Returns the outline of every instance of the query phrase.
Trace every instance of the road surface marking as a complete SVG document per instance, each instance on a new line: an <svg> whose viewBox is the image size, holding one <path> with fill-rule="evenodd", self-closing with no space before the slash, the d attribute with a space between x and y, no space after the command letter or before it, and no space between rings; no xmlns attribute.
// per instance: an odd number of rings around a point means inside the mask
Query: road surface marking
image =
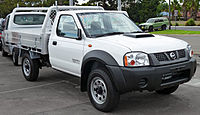
<svg viewBox="0 0 200 115"><path fill-rule="evenodd" d="M49 83L42 85L35 86L23 88L12 90L4 91L0 92L0 94L12 93L13 92L22 91L36 88L47 86L56 84L63 83L63 82L66 83L68 83L64 80L60 81L51 83Z"/></svg>

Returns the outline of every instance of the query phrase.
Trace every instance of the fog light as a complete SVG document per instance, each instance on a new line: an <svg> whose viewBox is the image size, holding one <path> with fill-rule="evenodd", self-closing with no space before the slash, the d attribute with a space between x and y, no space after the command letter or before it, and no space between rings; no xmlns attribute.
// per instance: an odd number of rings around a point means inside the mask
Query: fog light
<svg viewBox="0 0 200 115"><path fill-rule="evenodd" d="M138 82L138 86L141 88L143 88L147 87L147 79L145 78L144 78L140 79L140 81Z"/></svg>

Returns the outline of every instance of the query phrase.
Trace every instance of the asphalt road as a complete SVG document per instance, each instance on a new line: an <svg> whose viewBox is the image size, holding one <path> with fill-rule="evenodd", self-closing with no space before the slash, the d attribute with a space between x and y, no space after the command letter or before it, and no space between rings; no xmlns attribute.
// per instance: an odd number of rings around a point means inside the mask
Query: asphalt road
<svg viewBox="0 0 200 115"><path fill-rule="evenodd" d="M179 30L183 30L196 31L200 31L200 26L176 26L176 29ZM172 26L172 29L175 30L175 26Z"/></svg>
<svg viewBox="0 0 200 115"><path fill-rule="evenodd" d="M153 92L132 92L122 95L120 103L117 109L111 113L104 113L100 112L94 108L90 103L88 98L87 93L80 92L79 78L74 77L64 73L58 72L49 68L43 68L40 72L40 76L37 82L29 82L24 79L21 70L21 66L13 66L10 57L0 57L0 115L95 115L133 115L178 115L199 115L200 111L199 106L200 108L200 66L198 65L196 74L190 82L186 84L181 85L177 91L171 95L165 96L157 94Z"/></svg>

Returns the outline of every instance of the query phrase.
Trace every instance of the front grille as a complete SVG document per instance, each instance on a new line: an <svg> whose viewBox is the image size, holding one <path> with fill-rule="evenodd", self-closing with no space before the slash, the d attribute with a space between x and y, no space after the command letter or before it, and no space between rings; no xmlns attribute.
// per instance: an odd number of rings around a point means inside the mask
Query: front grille
<svg viewBox="0 0 200 115"><path fill-rule="evenodd" d="M154 54L156 57L158 61L168 61L169 60L165 54L163 53L158 53Z"/></svg>
<svg viewBox="0 0 200 115"><path fill-rule="evenodd" d="M179 58L183 58L187 55L185 55L185 50L178 50L178 52Z"/></svg>
<svg viewBox="0 0 200 115"><path fill-rule="evenodd" d="M154 53L154 55L159 62L166 61L170 61L177 60L183 58L187 57L186 56L185 50L183 49L181 50L174 51L164 52L158 53Z"/></svg>

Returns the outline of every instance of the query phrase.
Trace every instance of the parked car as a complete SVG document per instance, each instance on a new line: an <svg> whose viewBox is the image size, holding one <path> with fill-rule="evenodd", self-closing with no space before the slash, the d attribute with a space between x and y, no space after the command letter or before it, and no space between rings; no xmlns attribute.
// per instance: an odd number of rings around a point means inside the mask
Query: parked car
<svg viewBox="0 0 200 115"><path fill-rule="evenodd" d="M2 39L1 41L2 37L2 34L4 26L4 19L2 17L0 20L0 51L2 51Z"/></svg>
<svg viewBox="0 0 200 115"><path fill-rule="evenodd" d="M167 18L163 17L160 17L156 18L152 18L148 19L146 23L143 23L138 26L144 31L146 31L146 30L150 32L154 31L155 30L161 29L162 30L166 30L169 25L169 22Z"/></svg>
<svg viewBox="0 0 200 115"><path fill-rule="evenodd" d="M24 76L27 81L34 81L38 80L39 70L44 66L51 67L57 70L71 74L80 78L81 83L80 88L83 92L87 91L90 101L95 108L101 111L112 111L118 104L120 99L120 95L132 91L141 91L146 90L151 91L155 91L159 94L170 94L176 91L179 86L180 85L191 80L196 70L196 61L193 57L193 52L190 45L187 42L173 38L143 33L141 29L133 23L125 11L104 11L101 7L65 6L53 6L48 9L43 25L37 28L37 33L33 33L35 28L29 28L29 29L21 27L22 31L16 31L13 27L22 26L17 24L14 19L16 11L18 14L20 9L24 11L27 9L16 8L13 12L10 17L8 28L12 30L5 30L5 42L14 48L18 49L19 57L22 58L22 71ZM57 11L54 15L56 14L55 18L50 18L53 11ZM65 9L68 11L60 11ZM81 9L79 10L72 10L74 9Z"/></svg>

